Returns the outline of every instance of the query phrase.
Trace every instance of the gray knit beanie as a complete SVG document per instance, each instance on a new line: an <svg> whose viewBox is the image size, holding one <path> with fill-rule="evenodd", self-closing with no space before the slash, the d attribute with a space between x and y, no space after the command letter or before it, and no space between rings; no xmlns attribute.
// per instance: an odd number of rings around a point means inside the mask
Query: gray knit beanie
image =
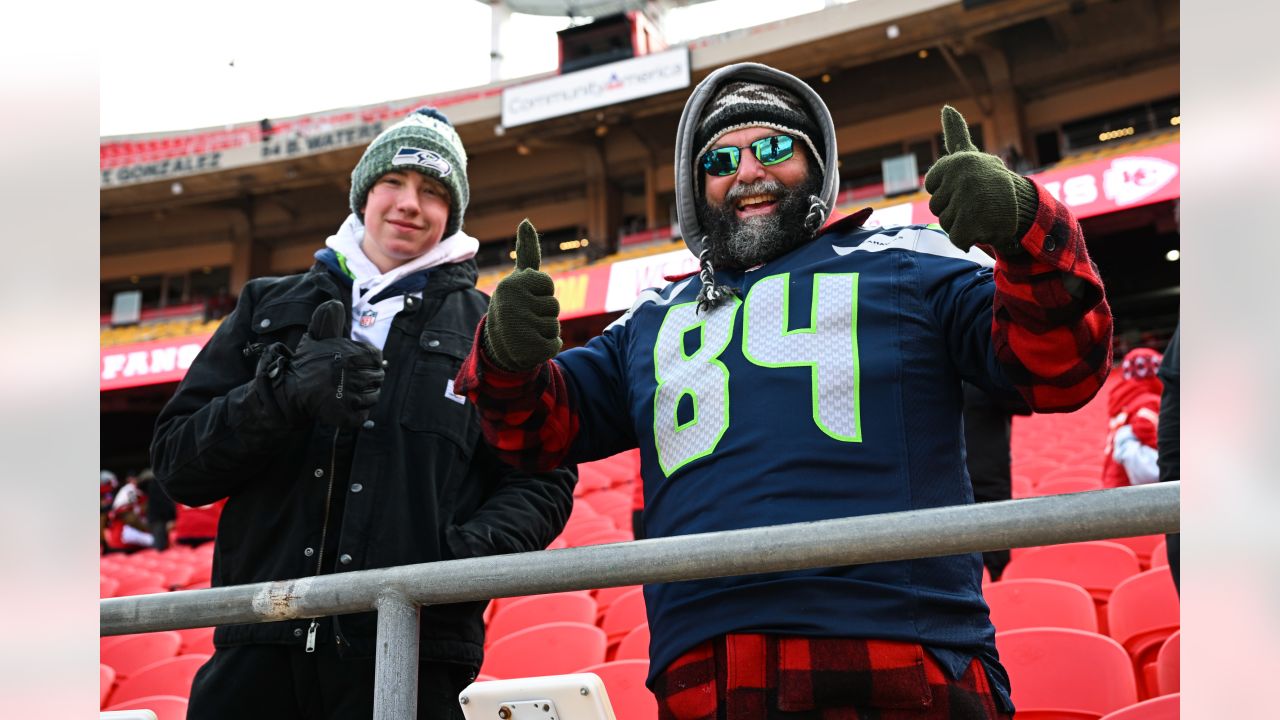
<svg viewBox="0 0 1280 720"><path fill-rule="evenodd" d="M458 134L445 116L434 108L426 107L417 110L379 134L369 145L351 174L350 207L363 224L363 210L369 190L380 177L388 172L414 170L441 182L450 192L450 211L443 237L449 237L461 228L469 198L469 186L466 173L467 155Z"/></svg>

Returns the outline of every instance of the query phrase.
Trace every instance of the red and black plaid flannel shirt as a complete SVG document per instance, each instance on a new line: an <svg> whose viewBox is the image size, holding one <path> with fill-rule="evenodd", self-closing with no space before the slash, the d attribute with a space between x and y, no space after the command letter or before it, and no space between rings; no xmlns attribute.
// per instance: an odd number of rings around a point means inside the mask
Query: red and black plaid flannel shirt
<svg viewBox="0 0 1280 720"><path fill-rule="evenodd" d="M655 679L653 690L659 705L659 720L872 720L900 720L934 718L981 720L1012 717L1001 712L980 662L975 658L961 678L953 680L919 644L879 640L820 638L750 634L728 634L703 643L683 654Z"/></svg>
<svg viewBox="0 0 1280 720"><path fill-rule="evenodd" d="M1007 257L997 254L992 336L996 355L1008 379L1037 412L1067 412L1081 407L1091 399L1104 382L1111 368L1112 319L1097 270L1088 256L1081 227L1069 210L1039 185L1039 207L1033 226L1019 242L1027 252ZM507 463L530 470L548 470L562 463L577 432L579 422L570 405L564 378L557 363L549 362L532 371L515 373L502 370L483 358L481 336L485 320L480 321L473 350L455 379L455 391L469 398L480 410L485 438Z"/></svg>

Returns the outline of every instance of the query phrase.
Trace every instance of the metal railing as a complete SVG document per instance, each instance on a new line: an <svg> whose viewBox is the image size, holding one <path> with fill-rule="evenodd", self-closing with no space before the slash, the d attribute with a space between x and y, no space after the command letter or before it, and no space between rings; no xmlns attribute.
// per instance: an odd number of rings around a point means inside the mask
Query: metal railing
<svg viewBox="0 0 1280 720"><path fill-rule="evenodd" d="M964 553L1179 531L1180 481L1151 485L655 539L368 570L265 583L100 600L100 631L103 636L229 624L268 622L372 611L378 612L374 720L412 717L417 704L419 606L514 596L922 558Z"/></svg>

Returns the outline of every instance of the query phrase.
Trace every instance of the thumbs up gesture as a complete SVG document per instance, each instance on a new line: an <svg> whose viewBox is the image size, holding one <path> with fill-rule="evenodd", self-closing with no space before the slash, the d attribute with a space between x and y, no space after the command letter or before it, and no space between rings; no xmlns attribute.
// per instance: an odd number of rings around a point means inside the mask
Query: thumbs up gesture
<svg viewBox="0 0 1280 720"><path fill-rule="evenodd" d="M316 421L341 427L356 427L365 420L378 400L385 374L380 350L375 346L345 338L344 330L347 311L340 300L328 300L314 311L308 330L291 353L285 348L276 348L273 353L280 358L267 373L278 395L278 401L293 425Z"/></svg>
<svg viewBox="0 0 1280 720"><path fill-rule="evenodd" d="M509 371L528 371L554 357L562 347L558 318L560 305L554 296L554 283L549 275L540 271L540 249L537 232L526 218L517 229L515 270L498 284L493 293L483 336L484 351L491 362Z"/></svg>
<svg viewBox="0 0 1280 720"><path fill-rule="evenodd" d="M953 244L966 252L975 244L991 245L1003 253L1021 252L1019 241L1034 221L1038 207L1038 196L1035 186L1028 180L1008 170L999 158L978 150L971 141L966 121L960 113L950 106L944 106L941 113L945 149L948 154L938 160L925 175L925 189L931 195L929 206Z"/></svg>

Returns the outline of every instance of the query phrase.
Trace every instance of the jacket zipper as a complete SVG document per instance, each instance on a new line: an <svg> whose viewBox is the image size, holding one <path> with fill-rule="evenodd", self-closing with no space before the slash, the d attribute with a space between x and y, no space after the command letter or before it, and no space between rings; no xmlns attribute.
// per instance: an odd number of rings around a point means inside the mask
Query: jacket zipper
<svg viewBox="0 0 1280 720"><path fill-rule="evenodd" d="M327 536L332 495L334 486L334 478L336 470L336 452L340 430L335 429L331 449L331 457L328 484L325 503L325 512L320 545L317 555L316 577L321 574ZM313 618L308 628L305 652L310 653L315 651L316 640L319 618ZM338 387L341 388L341 379Z"/></svg>

